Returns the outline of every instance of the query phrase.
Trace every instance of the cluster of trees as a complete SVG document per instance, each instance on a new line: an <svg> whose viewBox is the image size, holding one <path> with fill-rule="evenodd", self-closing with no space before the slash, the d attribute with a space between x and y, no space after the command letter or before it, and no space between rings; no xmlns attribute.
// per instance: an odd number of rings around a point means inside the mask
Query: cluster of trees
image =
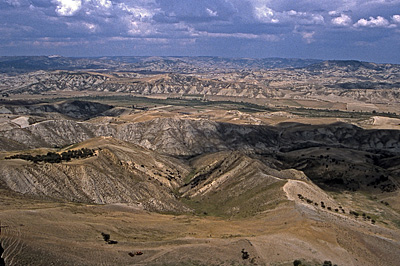
<svg viewBox="0 0 400 266"><path fill-rule="evenodd" d="M376 186L380 184L389 180L389 177L385 175L384 176L383 174L378 177L380 178L377 178L366 185L369 186L375 186L376 189Z"/></svg>
<svg viewBox="0 0 400 266"><path fill-rule="evenodd" d="M4 158L7 159L21 159L31 161L35 163L41 162L52 163L59 163L63 161L69 161L72 159L81 159L90 157L95 155L94 154L95 150L90 149L86 148L81 148L83 149L75 150L70 150L66 152L62 152L61 154L52 152L49 152L45 155L38 155L34 156L27 154L18 154Z"/></svg>
<svg viewBox="0 0 400 266"><path fill-rule="evenodd" d="M385 201L380 201L381 203L387 206L389 206L389 203Z"/></svg>
<svg viewBox="0 0 400 266"><path fill-rule="evenodd" d="M297 195L299 199L303 201L308 203L309 204L314 204L315 206L319 206L319 204L318 203L313 201L314 200L308 199L309 198L303 196L300 194ZM326 208L331 211L332 211L332 208L330 207L326 207L325 203L322 200L320 206L322 206L320 207L324 209ZM339 210L343 213L345 213L345 211L340 205L339 208L335 208L334 210L335 212L339 212Z"/></svg>
<svg viewBox="0 0 400 266"><path fill-rule="evenodd" d="M302 264L304 263L300 260L295 260L293 263L294 266L304 266L307 264ZM330 261L324 261L322 265L323 266L337 266L336 264L332 264L332 262Z"/></svg>
<svg viewBox="0 0 400 266"><path fill-rule="evenodd" d="M308 198L303 196L300 194L298 194L298 198L303 201L305 201L310 204L314 203L313 202L312 200L308 199ZM316 206L319 204L315 204Z"/></svg>
<svg viewBox="0 0 400 266"><path fill-rule="evenodd" d="M375 220L370 217L370 216L365 214L364 212L362 215L362 216L365 222L366 220L371 221L372 224L375 224L376 222ZM354 211L351 210L350 213L351 214L355 216L355 218L357 218L361 215L358 212Z"/></svg>

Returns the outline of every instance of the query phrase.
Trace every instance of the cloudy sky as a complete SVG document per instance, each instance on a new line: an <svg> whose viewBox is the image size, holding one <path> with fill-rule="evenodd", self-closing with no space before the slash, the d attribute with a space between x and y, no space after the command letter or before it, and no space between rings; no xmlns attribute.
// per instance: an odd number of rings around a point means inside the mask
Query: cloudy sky
<svg viewBox="0 0 400 266"><path fill-rule="evenodd" d="M48 55L57 54L65 56L142 55L190 55L236 57L276 57L338 59L354 59L377 62L400 63L400 0L198 0L10 0L0 0L0 55Z"/></svg>

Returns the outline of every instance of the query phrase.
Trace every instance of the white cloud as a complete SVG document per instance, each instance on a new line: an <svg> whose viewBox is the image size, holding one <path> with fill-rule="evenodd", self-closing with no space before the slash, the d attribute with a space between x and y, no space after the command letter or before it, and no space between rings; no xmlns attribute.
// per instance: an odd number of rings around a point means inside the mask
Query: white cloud
<svg viewBox="0 0 400 266"><path fill-rule="evenodd" d="M331 19L332 24L339 26L350 26L352 24L352 20L349 15L341 14L340 17L333 18L332 21Z"/></svg>
<svg viewBox="0 0 400 266"><path fill-rule="evenodd" d="M154 10L147 9L143 7L137 6L129 6L124 3L121 3L117 6L124 11L128 12L134 18L140 21L143 21L151 19L154 15Z"/></svg>
<svg viewBox="0 0 400 266"><path fill-rule="evenodd" d="M306 42L307 43L309 44L315 41L313 37L314 37L315 31L311 31L313 32L300 32L300 33L302 37Z"/></svg>
<svg viewBox="0 0 400 266"><path fill-rule="evenodd" d="M112 6L112 1L108 0L53 0L51 1L57 5L56 9L56 13L61 16L72 16L77 12L82 9L84 9L87 16L88 15L93 15L96 11L100 9L102 13L103 12L111 8ZM16 0L11 0L14 1Z"/></svg>
<svg viewBox="0 0 400 266"><path fill-rule="evenodd" d="M157 31L152 24L146 22L136 21L131 21L129 22L128 23L128 35L133 36L147 36L152 35L157 33Z"/></svg>
<svg viewBox="0 0 400 266"><path fill-rule="evenodd" d="M92 23L83 23L83 24L89 31L93 33L97 31L98 30L98 26Z"/></svg>
<svg viewBox="0 0 400 266"><path fill-rule="evenodd" d="M201 31L196 33L196 35L191 35L196 37L201 36L211 37L224 38L230 38L249 39L259 39L271 42L276 42L280 40L279 36L271 34L261 34L241 33L217 33L205 32Z"/></svg>
<svg viewBox="0 0 400 266"><path fill-rule="evenodd" d="M255 16L261 21L269 23L279 23L279 19L275 18L275 12L270 8L265 5L262 6L254 8Z"/></svg>
<svg viewBox="0 0 400 266"><path fill-rule="evenodd" d="M159 12L160 10L156 8L146 5L146 3L142 3L143 5L134 4L128 2L124 3L119 3L116 7L123 13L119 15L121 17L121 21L126 25L127 29L127 34L130 36L145 36L158 35L158 25L153 20L153 16Z"/></svg>
<svg viewBox="0 0 400 266"><path fill-rule="evenodd" d="M206 8L207 13L212 17L216 17L218 15L217 11L214 11L208 8Z"/></svg>
<svg viewBox="0 0 400 266"><path fill-rule="evenodd" d="M365 19L364 18L357 21L358 22L353 25L356 27L372 27L370 28L377 27L389 27L390 25L389 21L386 19L380 16L375 17L377 18L371 17L369 17L369 20Z"/></svg>
<svg viewBox="0 0 400 266"><path fill-rule="evenodd" d="M58 15L63 16L71 16L81 9L82 5L82 4L81 0L55 0L56 4L57 4L56 11Z"/></svg>
<svg viewBox="0 0 400 266"><path fill-rule="evenodd" d="M88 22L74 21L70 21L72 22L67 22L65 23L69 29L75 32L88 32L95 33L99 31L100 30L99 26L93 23Z"/></svg>
<svg viewBox="0 0 400 266"><path fill-rule="evenodd" d="M93 1L96 6L96 7L100 7L109 8L112 6L112 2L109 0L95 0ZM89 0L85 0L87 1Z"/></svg>
<svg viewBox="0 0 400 266"><path fill-rule="evenodd" d="M284 20L288 21L291 20L294 24L309 25L320 25L324 24L324 18L322 15L305 12L301 12L293 10L289 10L291 11L285 11L279 14L283 18L280 20Z"/></svg>
<svg viewBox="0 0 400 266"><path fill-rule="evenodd" d="M393 23L395 23L400 24L400 15L393 15L392 18Z"/></svg>
<svg viewBox="0 0 400 266"><path fill-rule="evenodd" d="M324 18L322 15L316 14L306 14L305 17L305 22L308 22L306 23L304 24L308 24L307 23L311 24L321 25L325 23Z"/></svg>
<svg viewBox="0 0 400 266"><path fill-rule="evenodd" d="M269 23L288 23L298 25L322 25L325 23L324 18L322 15L309 12L302 12L294 10L285 11L279 12L274 10L270 8L265 5L261 5L263 6L254 7L254 12L255 18L262 22Z"/></svg>
<svg viewBox="0 0 400 266"><path fill-rule="evenodd" d="M6 3L12 6L16 7L20 7L21 5L21 3L17 0L5 0Z"/></svg>

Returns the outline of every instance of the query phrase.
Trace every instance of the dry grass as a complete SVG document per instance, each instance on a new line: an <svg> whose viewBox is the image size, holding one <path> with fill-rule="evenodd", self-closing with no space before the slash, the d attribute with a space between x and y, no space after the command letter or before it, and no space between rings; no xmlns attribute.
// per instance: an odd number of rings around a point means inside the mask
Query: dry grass
<svg viewBox="0 0 400 266"><path fill-rule="evenodd" d="M1 191L0 220L3 226L9 226L2 230L3 243L10 243L10 239L15 239L14 250L5 245L6 262L13 259L22 263L30 261L40 265L55 263L59 265L168 265L229 265L251 265L250 260L243 260L240 253L243 248L248 252L256 265L288 265L296 259L320 263L324 260L330 260L339 265L391 265L398 257L399 244L393 241L399 237L398 231L381 228L347 218L341 218L329 213L311 209L299 203L287 203L251 218L229 219L188 215L164 215L142 211L123 205L92 205L50 202L34 199L29 200L9 192ZM109 233L118 244L108 245L102 239L101 232ZM141 251L144 255L131 257L127 253ZM382 251L378 246L383 244L389 249Z"/></svg>

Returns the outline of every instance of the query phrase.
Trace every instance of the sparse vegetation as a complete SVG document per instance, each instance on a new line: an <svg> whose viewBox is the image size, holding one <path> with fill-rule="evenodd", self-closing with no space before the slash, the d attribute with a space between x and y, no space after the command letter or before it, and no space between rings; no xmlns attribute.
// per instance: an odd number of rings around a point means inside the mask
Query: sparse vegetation
<svg viewBox="0 0 400 266"><path fill-rule="evenodd" d="M250 256L248 252L243 249L241 251L242 255L242 259L245 260L249 259Z"/></svg>
<svg viewBox="0 0 400 266"><path fill-rule="evenodd" d="M302 264L301 260L294 260L293 265L294 266L302 266Z"/></svg>
<svg viewBox="0 0 400 266"><path fill-rule="evenodd" d="M110 234L107 234L103 232L101 234L103 238L104 241L107 242L110 240Z"/></svg>
<svg viewBox="0 0 400 266"><path fill-rule="evenodd" d="M119 241L111 240L110 238L110 234L109 234L102 232L101 234L103 238L104 241L108 244L117 244L118 242Z"/></svg>
<svg viewBox="0 0 400 266"><path fill-rule="evenodd" d="M43 162L48 163L60 163L63 161L69 161L72 159L82 159L94 156L95 155L94 150L85 148L81 148L83 149L75 150L69 150L66 152L62 152L60 155L59 153L49 152L45 155L38 155L34 156L27 154L18 154L4 158L7 159L21 159L34 162L35 163Z"/></svg>
<svg viewBox="0 0 400 266"><path fill-rule="evenodd" d="M332 266L332 262L330 261L324 261L324 262L322 266Z"/></svg>
<svg viewBox="0 0 400 266"><path fill-rule="evenodd" d="M380 202L386 206L389 206L389 203L386 201L382 201Z"/></svg>
<svg viewBox="0 0 400 266"><path fill-rule="evenodd" d="M359 213L355 211L351 210L349 213L355 216L355 218L358 218L359 217Z"/></svg>

